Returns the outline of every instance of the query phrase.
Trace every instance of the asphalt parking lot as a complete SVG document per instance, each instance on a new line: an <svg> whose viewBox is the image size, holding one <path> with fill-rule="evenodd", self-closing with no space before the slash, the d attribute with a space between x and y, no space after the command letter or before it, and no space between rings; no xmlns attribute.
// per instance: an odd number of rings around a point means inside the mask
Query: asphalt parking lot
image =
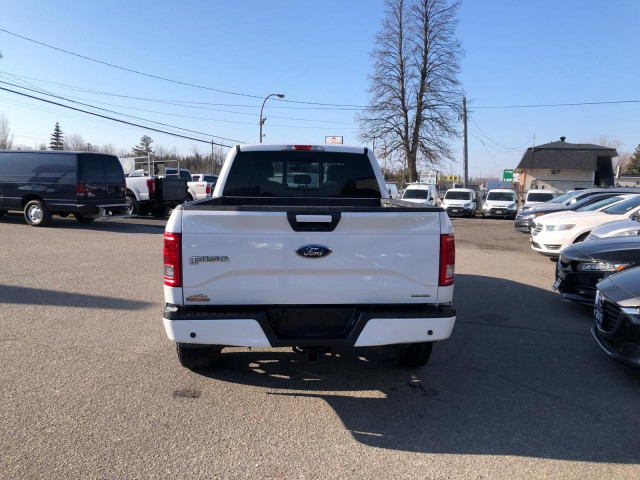
<svg viewBox="0 0 640 480"><path fill-rule="evenodd" d="M84 226L72 219L57 219L52 228L31 228L17 215L0 218L0 364L0 478L280 477L357 478L640 478L640 372L611 361L598 348L590 336L591 312L584 307L566 302L551 291L554 264L529 249L527 236L513 232L512 221L455 218L457 253L455 303L459 317L452 338L436 345L430 364L418 370L392 369L376 351L324 356L312 363L290 350L226 349L219 369L196 374L181 367L162 327L162 220L141 219Z"/></svg>

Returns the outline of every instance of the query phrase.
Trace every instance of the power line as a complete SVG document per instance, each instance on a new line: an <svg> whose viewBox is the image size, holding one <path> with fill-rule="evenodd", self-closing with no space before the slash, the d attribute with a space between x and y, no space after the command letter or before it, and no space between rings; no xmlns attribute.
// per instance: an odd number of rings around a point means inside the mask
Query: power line
<svg viewBox="0 0 640 480"><path fill-rule="evenodd" d="M264 96L227 90L191 83L162 76L148 73L111 63L54 46L50 44L40 41L0 28L0 31L23 40L79 58L113 68L143 76L176 84L232 95L259 99L263 99ZM277 101L300 104L317 105L339 107L357 107L361 108L367 106L351 104L339 104L302 101L282 99Z"/></svg>
<svg viewBox="0 0 640 480"><path fill-rule="evenodd" d="M121 98L126 98L176 106L186 108L195 108L205 110L241 115L258 117L258 115L252 113L221 109L196 107L190 104L216 105L223 106L249 106L247 105L219 104L206 102L189 102L177 100L153 99L154 98L139 97L108 92L93 90L44 80L32 77L23 76L10 73L1 69L0 72L14 78L34 87L41 88L25 80L26 79L53 85L65 87L69 89L91 94L116 97ZM309 122L333 124L338 124L353 125L353 122L346 122L322 120L293 117L286 117L270 115L271 118ZM131 108L99 101L70 96L72 98L94 102L124 108ZM259 109L259 105L254 107Z"/></svg>
<svg viewBox="0 0 640 480"><path fill-rule="evenodd" d="M524 146L528 144L531 139L531 137L528 139L521 145L517 147L509 147L496 141L487 135L478 124L472 116L469 117L475 126L480 132L486 138L497 147L502 150L506 152L507 151L520 151Z"/></svg>
<svg viewBox="0 0 640 480"><path fill-rule="evenodd" d="M141 128L152 131L186 139L228 148L232 148L232 146L201 139L159 129L108 116L74 107L38 97L21 92L13 90L0 86L0 90L5 91L36 100L91 115L117 122Z"/></svg>
<svg viewBox="0 0 640 480"><path fill-rule="evenodd" d="M72 103L95 109L144 121L149 122L187 132L199 134L205 136L218 138L232 142L245 143L241 141L207 133L184 128L148 119L127 114L81 102L47 92L41 89L34 89L11 83L0 80L0 83L23 89L29 91L39 93Z"/></svg>
<svg viewBox="0 0 640 480"><path fill-rule="evenodd" d="M618 100L614 101L607 101L585 102L567 103L545 104L514 105L485 106L474 106L473 109L502 109L525 108L554 107L576 106L593 105L618 104L633 103L640 103L640 100Z"/></svg>

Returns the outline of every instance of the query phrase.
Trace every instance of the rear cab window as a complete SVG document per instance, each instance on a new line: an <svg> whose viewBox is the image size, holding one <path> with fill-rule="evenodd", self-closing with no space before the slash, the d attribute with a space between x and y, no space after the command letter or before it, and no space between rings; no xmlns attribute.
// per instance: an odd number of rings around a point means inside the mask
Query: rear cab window
<svg viewBox="0 0 640 480"><path fill-rule="evenodd" d="M310 151L250 151L237 153L224 186L223 197L338 197L361 198L381 198L378 182L368 156L363 154L340 152Z"/></svg>

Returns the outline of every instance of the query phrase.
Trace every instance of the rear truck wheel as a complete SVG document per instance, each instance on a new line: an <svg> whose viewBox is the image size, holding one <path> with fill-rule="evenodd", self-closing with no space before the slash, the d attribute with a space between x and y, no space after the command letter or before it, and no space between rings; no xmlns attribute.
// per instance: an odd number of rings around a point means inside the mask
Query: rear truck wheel
<svg viewBox="0 0 640 480"><path fill-rule="evenodd" d="M176 343L177 356L179 361L182 366L191 370L206 369L214 367L219 363L222 347L214 345L191 344L183 343Z"/></svg>
<svg viewBox="0 0 640 480"><path fill-rule="evenodd" d="M151 210L152 214L154 218L166 218L168 214L168 207L159 207Z"/></svg>
<svg viewBox="0 0 640 480"><path fill-rule="evenodd" d="M194 198L193 197L189 192L188 197L188 202L190 202L194 201Z"/></svg>
<svg viewBox="0 0 640 480"><path fill-rule="evenodd" d="M79 223L87 224L91 223L96 219L92 217L87 217L82 215L78 213L73 213L73 214L77 221L81 222Z"/></svg>
<svg viewBox="0 0 640 480"><path fill-rule="evenodd" d="M427 364L431 355L433 347L433 342L421 342L423 343L418 343L399 345L394 345L393 347L395 355L395 363L399 366L411 368L421 367Z"/></svg>
<svg viewBox="0 0 640 480"><path fill-rule="evenodd" d="M127 208L127 212L125 212L129 215L139 215L140 209L139 205L136 199L133 195L128 195L126 196Z"/></svg>
<svg viewBox="0 0 640 480"><path fill-rule="evenodd" d="M51 221L51 213L44 203L40 200L31 200L25 205L24 212L25 220L30 226L41 227L49 225Z"/></svg>

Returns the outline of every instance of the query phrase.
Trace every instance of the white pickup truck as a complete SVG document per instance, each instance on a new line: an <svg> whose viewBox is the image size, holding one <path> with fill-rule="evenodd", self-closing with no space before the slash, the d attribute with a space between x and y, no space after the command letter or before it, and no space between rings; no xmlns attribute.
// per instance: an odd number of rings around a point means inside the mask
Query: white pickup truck
<svg viewBox="0 0 640 480"><path fill-rule="evenodd" d="M182 169L181 167L179 177L187 182L188 198L189 201L199 200L211 197L216 182L205 181L199 178L195 180L188 169ZM165 168L165 178L178 177L178 168Z"/></svg>
<svg viewBox="0 0 640 480"><path fill-rule="evenodd" d="M427 364L434 342L450 337L457 315L452 305L455 255L453 227L442 208L412 204L390 199L375 156L367 148L330 145L242 145L230 150L211 199L176 207L167 224L164 239L164 325L168 338L176 342L179 361L187 368L206 368L214 366L224 346L263 347L292 347L313 357L334 347L365 347L391 344L397 360L408 367Z"/></svg>

